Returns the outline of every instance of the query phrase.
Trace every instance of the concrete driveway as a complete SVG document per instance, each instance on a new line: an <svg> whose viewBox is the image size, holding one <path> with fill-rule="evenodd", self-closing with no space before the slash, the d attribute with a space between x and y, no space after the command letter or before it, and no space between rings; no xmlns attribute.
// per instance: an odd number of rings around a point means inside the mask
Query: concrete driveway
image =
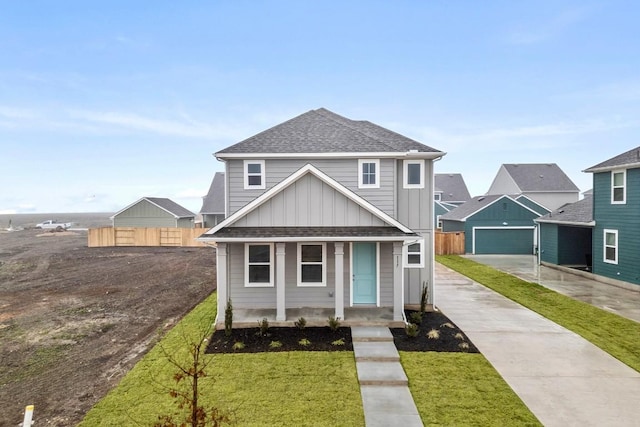
<svg viewBox="0 0 640 427"><path fill-rule="evenodd" d="M635 321L640 323L640 285L637 292L621 288L558 269L538 265L535 256L529 255L464 255L464 257L508 273L527 281L539 284L562 294L587 303Z"/></svg>

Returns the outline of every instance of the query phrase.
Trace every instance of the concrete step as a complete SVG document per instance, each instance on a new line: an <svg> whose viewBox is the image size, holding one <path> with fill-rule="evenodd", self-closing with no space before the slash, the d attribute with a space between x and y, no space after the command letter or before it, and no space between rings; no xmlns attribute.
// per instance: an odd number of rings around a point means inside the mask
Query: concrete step
<svg viewBox="0 0 640 427"><path fill-rule="evenodd" d="M358 376L359 382L361 386L408 386L408 380L406 375L399 362L356 362Z"/></svg>
<svg viewBox="0 0 640 427"><path fill-rule="evenodd" d="M389 341L393 342L393 337L388 327L378 326L351 326L352 340L354 342L385 342Z"/></svg>
<svg viewBox="0 0 640 427"><path fill-rule="evenodd" d="M393 342L385 341L355 341L353 344L354 352L356 361L387 362L399 362L400 359L399 354Z"/></svg>

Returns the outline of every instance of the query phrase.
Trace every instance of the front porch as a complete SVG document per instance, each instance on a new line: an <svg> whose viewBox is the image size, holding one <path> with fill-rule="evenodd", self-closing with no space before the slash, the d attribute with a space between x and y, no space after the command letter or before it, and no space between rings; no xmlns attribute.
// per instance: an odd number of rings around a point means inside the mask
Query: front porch
<svg viewBox="0 0 640 427"><path fill-rule="evenodd" d="M301 317L305 318L307 327L327 326L327 321L330 316L335 316L335 308L321 308L305 307L301 308L286 308L286 320L277 320L277 309L233 309L233 328L242 328L257 327L259 322L265 317L269 322L270 326L279 327L295 327L294 323ZM384 326L393 328L405 326L403 321L394 320L393 307L345 307L344 312L344 318L340 319L341 326ZM219 316L216 329L224 329L224 316Z"/></svg>

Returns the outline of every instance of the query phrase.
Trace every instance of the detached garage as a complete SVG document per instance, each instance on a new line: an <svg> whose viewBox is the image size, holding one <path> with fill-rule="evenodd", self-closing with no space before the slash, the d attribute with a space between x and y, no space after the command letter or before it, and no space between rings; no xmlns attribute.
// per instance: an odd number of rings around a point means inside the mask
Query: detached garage
<svg viewBox="0 0 640 427"><path fill-rule="evenodd" d="M444 232L464 231L465 235L465 252L472 254L534 254L537 246L535 219L549 211L524 196L519 196L518 200L507 195L487 195L475 197L457 208L441 216L442 228Z"/></svg>
<svg viewBox="0 0 640 427"><path fill-rule="evenodd" d="M195 214L171 200L167 198L144 197L139 200L126 207L115 214L111 218L115 227L163 228L161 227L186 228L194 228Z"/></svg>

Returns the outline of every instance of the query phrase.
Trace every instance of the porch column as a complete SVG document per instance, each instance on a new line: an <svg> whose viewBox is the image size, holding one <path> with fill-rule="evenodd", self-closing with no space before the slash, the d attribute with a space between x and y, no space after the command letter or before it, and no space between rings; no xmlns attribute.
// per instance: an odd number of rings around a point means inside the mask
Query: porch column
<svg viewBox="0 0 640 427"><path fill-rule="evenodd" d="M335 317L337 318L344 319L344 242L334 242L335 256Z"/></svg>
<svg viewBox="0 0 640 427"><path fill-rule="evenodd" d="M393 242L393 260L394 264L393 269L393 321L403 321L403 316L404 304L403 297L404 279L403 256L403 246L402 242Z"/></svg>
<svg viewBox="0 0 640 427"><path fill-rule="evenodd" d="M217 281L217 321L224 315L228 298L227 289L227 243L218 243L216 251Z"/></svg>
<svg viewBox="0 0 640 427"><path fill-rule="evenodd" d="M276 296L277 301L276 321L286 321L285 296L285 243L276 243Z"/></svg>

